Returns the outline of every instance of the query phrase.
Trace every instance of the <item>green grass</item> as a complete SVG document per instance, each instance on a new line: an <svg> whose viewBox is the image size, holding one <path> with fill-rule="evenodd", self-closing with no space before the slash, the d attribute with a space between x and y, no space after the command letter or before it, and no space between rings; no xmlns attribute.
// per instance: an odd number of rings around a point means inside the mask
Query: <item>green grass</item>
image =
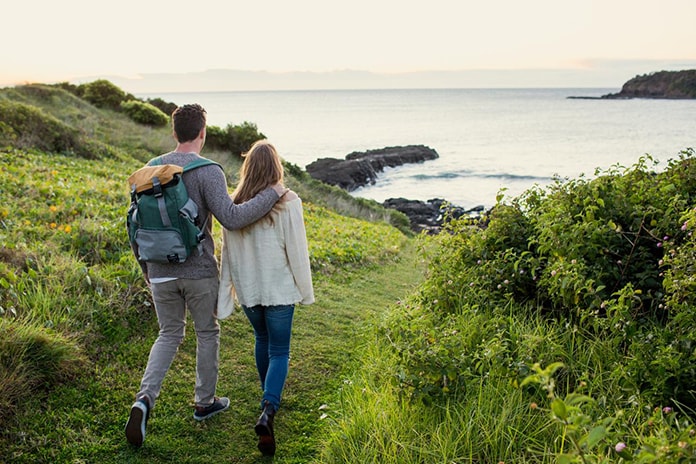
<svg viewBox="0 0 696 464"><path fill-rule="evenodd" d="M191 326L165 381L160 399L150 419L146 441L141 449L134 449L124 441L123 428L147 358L148 351L157 331L154 314L144 315L139 331L127 345L104 347L99 359L87 367L78 381L61 385L46 396L40 395L18 411L9 430L4 431L2 444L13 462L88 462L111 463L134 462L181 462L200 463L218 460L243 463L265 462L256 449L253 428L258 412L260 390L253 360L253 335L248 322L241 312L222 322L221 361L218 394L229 396L231 400L230 410L201 424L192 419L192 395L195 373L195 335ZM410 245L398 257L381 266L368 266L317 278L315 288L317 303L297 309L293 334L290 371L284 395L283 406L276 419L278 454L274 462L312 462L319 453L325 427L331 422L322 415L336 415L337 393L356 366L359 351L365 342L365 334L384 308L412 290L422 276Z"/></svg>

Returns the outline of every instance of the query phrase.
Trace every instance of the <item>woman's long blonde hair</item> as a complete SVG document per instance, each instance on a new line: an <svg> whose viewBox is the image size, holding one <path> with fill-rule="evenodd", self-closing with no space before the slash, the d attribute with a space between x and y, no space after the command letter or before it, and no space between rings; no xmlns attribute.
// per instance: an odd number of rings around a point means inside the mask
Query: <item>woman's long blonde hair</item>
<svg viewBox="0 0 696 464"><path fill-rule="evenodd" d="M280 157L272 144L264 140L259 140L252 145L248 152L243 154L244 161L240 170L239 182L232 194L233 203L240 204L249 200L265 189L277 183L283 185L284 175L284 171ZM276 206L280 205L279 201Z"/></svg>

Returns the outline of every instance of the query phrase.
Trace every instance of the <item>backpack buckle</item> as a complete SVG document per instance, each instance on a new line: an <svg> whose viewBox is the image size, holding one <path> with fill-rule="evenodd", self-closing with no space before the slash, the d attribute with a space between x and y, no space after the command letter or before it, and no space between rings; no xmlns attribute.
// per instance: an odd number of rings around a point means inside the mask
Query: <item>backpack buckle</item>
<svg viewBox="0 0 696 464"><path fill-rule="evenodd" d="M162 186L160 182L158 177L154 176L155 177L152 177L153 188L154 196L156 197L160 197L163 195Z"/></svg>

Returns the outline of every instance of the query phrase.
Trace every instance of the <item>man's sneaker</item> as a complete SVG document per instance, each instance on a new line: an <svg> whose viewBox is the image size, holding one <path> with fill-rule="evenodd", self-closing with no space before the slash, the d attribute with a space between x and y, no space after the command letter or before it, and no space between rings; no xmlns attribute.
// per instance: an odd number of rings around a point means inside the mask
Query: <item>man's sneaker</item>
<svg viewBox="0 0 696 464"><path fill-rule="evenodd" d="M148 398L145 396L138 398L132 406L129 418L125 428L125 432L127 440L129 443L135 446L141 446L145 439L146 425L149 418L149 410L150 410Z"/></svg>
<svg viewBox="0 0 696 464"><path fill-rule="evenodd" d="M214 402L210 405L206 407L198 406L195 407L195 411L193 415L193 418L198 421L202 421L228 409L230 404L230 400L228 398L224 397L219 398L215 396Z"/></svg>

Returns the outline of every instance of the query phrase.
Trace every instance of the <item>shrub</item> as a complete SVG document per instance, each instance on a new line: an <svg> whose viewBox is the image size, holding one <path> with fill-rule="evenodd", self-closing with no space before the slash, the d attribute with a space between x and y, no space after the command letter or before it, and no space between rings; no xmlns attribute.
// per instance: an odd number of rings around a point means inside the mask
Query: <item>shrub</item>
<svg viewBox="0 0 696 464"><path fill-rule="evenodd" d="M148 103L137 100L123 101L120 106L122 111L130 118L134 121L141 124L159 127L168 125L169 120L168 116L158 108Z"/></svg>
<svg viewBox="0 0 696 464"><path fill-rule="evenodd" d="M240 156L251 148L254 142L267 138L264 134L259 132L256 124L248 122L244 122L240 125L236 125L228 124L224 130L216 126L208 126L206 132L206 138L207 142L211 147L228 151L235 155Z"/></svg>
<svg viewBox="0 0 696 464"><path fill-rule="evenodd" d="M392 339L401 341L397 352L419 353L419 357L404 358L404 378L416 381L420 392L441 391L446 384L452 390L459 371L470 369L468 362L481 356L480 350L497 353L484 339L469 345L463 335L461 321L485 314L491 318L510 311L519 318L542 317L566 327L573 327L587 339L603 340L622 357L622 366L607 365L597 369L610 372L616 382L637 388L650 401L664 404L679 403L693 409L696 405L696 337L692 332L696 322L693 272L696 268L696 246L692 232L696 222L696 162L690 148L658 174L650 169L648 156L630 169L614 167L590 180L558 181L546 190L532 189L509 204L497 204L484 224L476 225L467 220L454 220L430 247L429 276L416 295L417 314L427 314L428 328L409 324L389 329ZM582 373L573 370L573 360L579 354L570 352L543 361L567 363L566 376L577 378ZM519 380L518 354L509 355L506 347L503 364L510 367L508 375ZM504 340L493 329L493 342ZM423 338L423 332L433 334L432 339Z"/></svg>
<svg viewBox="0 0 696 464"><path fill-rule="evenodd" d="M0 143L25 148L35 148L51 152L63 152L75 150L78 145L78 131L55 118L35 106L7 101L0 101L0 139Z"/></svg>
<svg viewBox="0 0 696 464"><path fill-rule="evenodd" d="M146 102L154 106L160 110L169 117L174 111L178 105L172 102L167 102L160 98L156 98L152 99L148 98Z"/></svg>
<svg viewBox="0 0 696 464"><path fill-rule="evenodd" d="M90 83L84 84L80 86L79 91L83 98L99 108L118 111L122 102L126 101L128 97L125 92L108 80L97 80Z"/></svg>

